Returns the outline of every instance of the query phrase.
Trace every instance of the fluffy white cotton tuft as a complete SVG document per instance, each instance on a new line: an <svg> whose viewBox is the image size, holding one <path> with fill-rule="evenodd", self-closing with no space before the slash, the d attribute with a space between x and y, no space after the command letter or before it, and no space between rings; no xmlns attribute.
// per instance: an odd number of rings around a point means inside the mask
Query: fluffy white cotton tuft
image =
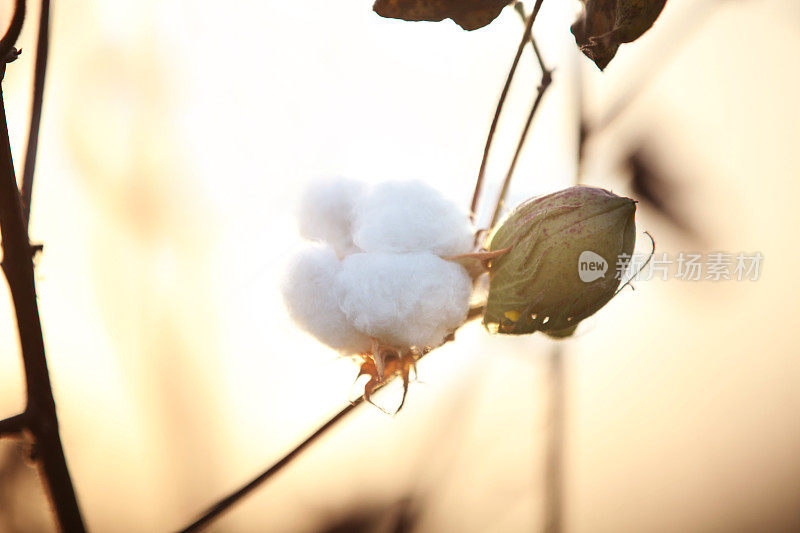
<svg viewBox="0 0 800 533"><path fill-rule="evenodd" d="M323 343L344 354L354 354L368 351L371 347L371 340L352 326L339 306L337 299L336 283L342 264L332 249L327 246L307 248L295 256L290 264L282 285L282 291L285 303L291 317L305 330Z"/></svg>
<svg viewBox="0 0 800 533"><path fill-rule="evenodd" d="M461 325L466 316L473 287L471 278L464 267L441 258L473 251L473 232L467 214L430 187L419 181L385 183L368 190L360 183L343 179L314 183L302 197L298 211L300 233L306 238L324 243L300 252L290 265L282 289L287 308L292 318L315 338L343 354L370 352L374 339L397 348L432 348L441 344L445 337Z"/></svg>
<svg viewBox="0 0 800 533"><path fill-rule="evenodd" d="M363 183L342 178L317 181L307 187L299 202L297 213L300 234L307 239L329 243L340 257L359 251L355 248L352 238L352 228L353 208L356 202L363 196L365 188Z"/></svg>
<svg viewBox="0 0 800 533"><path fill-rule="evenodd" d="M339 305L355 328L388 344L398 346L436 347L442 343L445 337L463 323L469 308L469 300L472 289L472 280L464 268L430 253L363 253L351 255L344 259L338 278L338 295Z"/></svg>
<svg viewBox="0 0 800 533"><path fill-rule="evenodd" d="M441 195L438 191L419 181L389 182L378 185L359 199L354 208L353 241L359 248L367 252L417 252L426 251L442 256L451 256L470 252L473 246L473 232L466 213Z"/></svg>

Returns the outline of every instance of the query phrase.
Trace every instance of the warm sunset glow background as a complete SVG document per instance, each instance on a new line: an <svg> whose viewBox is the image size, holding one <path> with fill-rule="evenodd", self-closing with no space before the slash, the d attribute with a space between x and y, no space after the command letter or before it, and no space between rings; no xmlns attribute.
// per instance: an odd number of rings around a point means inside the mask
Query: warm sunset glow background
<svg viewBox="0 0 800 533"><path fill-rule="evenodd" d="M356 367L302 333L287 319L278 289L284 258L300 245L291 204L306 182L321 175L343 175L372 182L422 177L467 208L491 116L523 28L511 8L486 29L466 33L452 23L409 23L383 19L371 12L371 0L248 1L76 0L54 3L51 52L32 217L31 238L45 246L37 262L39 300L66 453L88 526L98 532L170 531L189 523L200 511L268 466L346 403ZM800 530L800 352L796 321L800 313L800 209L800 10L796 1L671 0L653 30L621 51L604 74L578 53L568 29L579 3L547 0L533 30L555 75L516 172L510 203L566 186L575 179L579 83L590 121L598 121L640 75L650 79L621 117L588 145L582 182L633 195L619 158L641 142L673 182L677 205L695 233L680 232L645 202L639 204L638 228L654 234L660 252L761 252L765 258L758 282L649 281L621 294L591 320L580 337L563 342L566 370L565 529L570 532L785 531ZM338 517L414 499L417 531L524 532L541 529L548 383L545 362L554 342L542 336L495 338L473 323L420 364L420 383L411 386L406 407L394 418L364 407L217 523L211 531L317 532ZM20 462L26 446L4 439L0 444L0 531L50 531L54 526L35 470ZM17 62L9 66L4 88L14 154L21 169L35 48L36 2L31 2ZM527 53L510 95L489 169L486 206L494 200L540 75ZM0 311L0 418L20 412L25 400L11 304L3 282ZM11 12L8 0L1 2L4 28Z"/></svg>

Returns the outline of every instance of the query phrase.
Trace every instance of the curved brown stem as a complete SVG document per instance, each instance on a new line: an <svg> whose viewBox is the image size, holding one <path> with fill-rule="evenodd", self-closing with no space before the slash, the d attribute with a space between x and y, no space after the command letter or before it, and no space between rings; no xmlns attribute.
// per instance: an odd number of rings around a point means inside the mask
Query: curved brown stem
<svg viewBox="0 0 800 533"><path fill-rule="evenodd" d="M359 405L364 403L364 398L360 397L342 409L318 429L270 467L237 490L220 500L206 511L200 518L180 531L184 533L198 531L208 525L220 515L287 465L306 448L319 438Z"/></svg>
<svg viewBox="0 0 800 533"><path fill-rule="evenodd" d="M47 363L37 301L32 254L14 169L4 104L0 87L0 233L3 253L2 268L7 280L14 307L25 375L27 394L27 406L22 419L13 417L7 425L11 426L24 422L35 439L39 465L48 489L58 522L64 532L81 532L85 530L61 443L55 406ZM5 74L5 63L17 57L13 48L22 26L25 4L24 0L17 0L10 28L0 42L0 60Z"/></svg>
<svg viewBox="0 0 800 533"><path fill-rule="evenodd" d="M534 117L539 107L543 97L552 80L552 72L548 69L543 70L541 81L538 87L536 96L520 137L511 163L505 178L489 225L489 229L493 228L499 218L503 203L506 195L517 163L532 123Z"/></svg>
<svg viewBox="0 0 800 533"><path fill-rule="evenodd" d="M0 62L2 60L3 70L5 66L5 61L17 40L21 31L25 14L25 0L15 0L14 11L10 25L2 39L0 39Z"/></svg>
<svg viewBox="0 0 800 533"><path fill-rule="evenodd" d="M28 138L21 187L21 193L24 223L27 229L29 224L34 176L43 103L45 78L48 57L49 39L50 0L42 0L38 30L32 102Z"/></svg>
<svg viewBox="0 0 800 533"><path fill-rule="evenodd" d="M475 186L470 208L470 220L474 221L484 178L489 154L497 126L510 86L521 56L524 49L532 32L532 27L541 6L543 0L537 0L533 11L527 22L515 56L500 96L490 128L484 150L481 164Z"/></svg>
<svg viewBox="0 0 800 533"><path fill-rule="evenodd" d="M536 41L531 30L530 34L530 41L535 54L536 59L541 70L543 72L547 71L543 57ZM515 10L521 18L523 23L527 22L528 17L525 11L524 5L522 1L516 1L513 6Z"/></svg>
<svg viewBox="0 0 800 533"><path fill-rule="evenodd" d="M21 204L14 174L4 107L0 90L0 183L0 231L2 235L3 260L2 265L14 305L25 374L28 400L26 409L29 419L29 427L36 440L41 466L59 523L64 531L81 531L85 530L61 443L55 406L47 364L36 295L31 248L23 221Z"/></svg>
<svg viewBox="0 0 800 533"><path fill-rule="evenodd" d="M365 397L361 396L342 409L275 463L241 487L223 498L209 508L200 517L180 531L184 533L195 532L200 530L209 524L251 492L285 467L306 448L312 444L359 406L365 403ZM465 323L481 316L485 310L485 306L475 306L469 310ZM397 377L393 376L377 384L376 391L392 382ZM444 341L448 342L454 339L452 335ZM422 353L418 359L422 359L427 353Z"/></svg>
<svg viewBox="0 0 800 533"><path fill-rule="evenodd" d="M28 416L26 412L24 412L19 414L0 420L0 437L13 436L17 435L27 428L27 422Z"/></svg>

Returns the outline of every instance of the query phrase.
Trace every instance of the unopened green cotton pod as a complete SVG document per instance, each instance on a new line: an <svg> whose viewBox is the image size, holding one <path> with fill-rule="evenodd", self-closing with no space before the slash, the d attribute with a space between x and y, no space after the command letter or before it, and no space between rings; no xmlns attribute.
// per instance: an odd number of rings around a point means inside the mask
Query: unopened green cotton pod
<svg viewBox="0 0 800 533"><path fill-rule="evenodd" d="M635 203L632 199L618 196L599 187L575 186L549 195L529 200L518 207L491 236L488 246L490 251L512 247L508 252L492 260L489 270L490 286L484 324L491 331L507 334L526 334L540 331L557 338L571 336L580 321L595 313L612 298L620 283L618 272L619 259L631 258L635 242Z"/></svg>

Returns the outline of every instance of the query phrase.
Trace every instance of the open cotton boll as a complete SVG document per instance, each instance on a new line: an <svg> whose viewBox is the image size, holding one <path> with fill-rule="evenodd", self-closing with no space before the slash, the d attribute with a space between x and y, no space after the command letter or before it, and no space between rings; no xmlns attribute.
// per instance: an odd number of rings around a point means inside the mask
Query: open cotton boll
<svg viewBox="0 0 800 533"><path fill-rule="evenodd" d="M446 336L463 323L469 308L472 280L467 272L462 266L427 252L402 254L388 253L363 253L351 255L344 259L338 278L339 305L351 323L359 330L387 344L398 347L435 347L441 344Z"/></svg>
<svg viewBox="0 0 800 533"><path fill-rule="evenodd" d="M335 286L342 264L330 246L316 246L307 248L296 255L289 265L282 286L282 293L288 312L295 322L319 341L344 354L354 354L368 351L371 347L371 339L354 328L348 321L338 304Z"/></svg>
<svg viewBox="0 0 800 533"><path fill-rule="evenodd" d="M434 189L419 181L389 182L378 185L358 201L354 209L353 240L358 247L367 252L413 252L426 251L442 256L450 256L471 252L473 245L473 232L466 213Z"/></svg>
<svg viewBox="0 0 800 533"><path fill-rule="evenodd" d="M364 193L365 185L357 181L340 178L316 181L308 186L301 197L297 211L297 215L300 234L307 239L325 242L331 245L340 258L358 251L353 244L352 235L352 216L354 204Z"/></svg>

